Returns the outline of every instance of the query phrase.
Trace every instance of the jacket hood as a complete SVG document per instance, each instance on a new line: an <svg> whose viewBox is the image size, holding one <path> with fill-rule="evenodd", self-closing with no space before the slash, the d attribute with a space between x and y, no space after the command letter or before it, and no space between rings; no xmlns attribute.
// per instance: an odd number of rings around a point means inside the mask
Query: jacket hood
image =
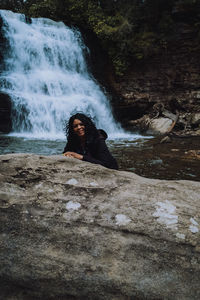
<svg viewBox="0 0 200 300"><path fill-rule="evenodd" d="M102 129L98 129L98 130L100 137L104 138L106 140L108 137L107 133Z"/></svg>

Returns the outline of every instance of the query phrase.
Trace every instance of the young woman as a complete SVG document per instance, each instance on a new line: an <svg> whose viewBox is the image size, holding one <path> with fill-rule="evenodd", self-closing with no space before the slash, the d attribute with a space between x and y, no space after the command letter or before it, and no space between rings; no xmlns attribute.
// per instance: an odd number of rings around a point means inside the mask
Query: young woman
<svg viewBox="0 0 200 300"><path fill-rule="evenodd" d="M64 149L64 155L68 157L72 157L81 160L90 162L95 164L99 164L112 169L119 169L116 161L113 157L109 151L105 142L107 136L106 132L102 129L98 130L95 125L89 117L81 113L77 113L70 118L68 124L66 125L66 129L67 143Z"/></svg>

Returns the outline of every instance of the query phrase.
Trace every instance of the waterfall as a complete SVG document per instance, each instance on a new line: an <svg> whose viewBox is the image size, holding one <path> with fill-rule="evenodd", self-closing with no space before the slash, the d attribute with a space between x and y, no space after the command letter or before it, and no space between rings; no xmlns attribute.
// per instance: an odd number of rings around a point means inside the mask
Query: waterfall
<svg viewBox="0 0 200 300"><path fill-rule="evenodd" d="M89 114L94 120L98 128L105 129L110 136L120 136L123 132L120 126L114 120L108 100L102 90L89 72L84 57L84 51L88 51L83 42L79 31L68 27L61 22L55 22L49 19L43 18L33 18L27 24L25 15L10 12L12 11L1 10L0 14L3 21L2 31L4 37L7 41L7 47L4 56L4 69L1 73L0 78L0 90L8 94L12 100L13 113L12 111L13 133L16 135L27 136L39 138L64 138L64 124L73 113L77 111Z"/></svg>

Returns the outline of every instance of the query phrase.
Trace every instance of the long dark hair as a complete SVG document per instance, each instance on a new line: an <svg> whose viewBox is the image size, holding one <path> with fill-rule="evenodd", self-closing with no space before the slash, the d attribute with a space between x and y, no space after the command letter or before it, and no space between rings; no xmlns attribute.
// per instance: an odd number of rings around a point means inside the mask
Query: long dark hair
<svg viewBox="0 0 200 300"><path fill-rule="evenodd" d="M86 115L82 113L77 113L73 115L72 115L69 120L66 124L65 131L66 129L66 134L68 145L72 146L76 146L80 145L80 138L74 133L73 124L74 120L77 119L81 121L84 124L85 128L85 140L86 146L90 146L95 140L98 136L99 134L97 129L94 123L89 116Z"/></svg>

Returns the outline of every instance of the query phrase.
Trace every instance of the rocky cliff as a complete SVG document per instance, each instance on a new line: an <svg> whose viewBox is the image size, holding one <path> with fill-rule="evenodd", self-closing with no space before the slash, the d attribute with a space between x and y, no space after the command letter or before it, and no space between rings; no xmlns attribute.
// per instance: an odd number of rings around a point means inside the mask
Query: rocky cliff
<svg viewBox="0 0 200 300"><path fill-rule="evenodd" d="M0 226L1 230L0 247L0 288L1 298L5 300L74 299L183 299L200 299L200 183L189 181L168 181L154 180L140 177L132 173L115 171L99 166L60 156L42 156L27 154L11 154L0 156Z"/></svg>
<svg viewBox="0 0 200 300"><path fill-rule="evenodd" d="M126 127L137 125L137 122L129 122L141 118L147 115L151 118L162 116L162 112L166 109L174 114L179 114L179 118L174 129L179 131L190 130L193 132L199 129L200 122L193 124L191 121L194 113L200 112L200 60L199 43L196 37L196 33L190 25L181 22L177 22L173 38L167 45L163 45L162 51L145 61L141 62L133 63L131 67L124 77L116 79L110 76L109 80L114 92L117 96L113 104L115 112L118 117ZM141 123L138 122L140 128Z"/></svg>

